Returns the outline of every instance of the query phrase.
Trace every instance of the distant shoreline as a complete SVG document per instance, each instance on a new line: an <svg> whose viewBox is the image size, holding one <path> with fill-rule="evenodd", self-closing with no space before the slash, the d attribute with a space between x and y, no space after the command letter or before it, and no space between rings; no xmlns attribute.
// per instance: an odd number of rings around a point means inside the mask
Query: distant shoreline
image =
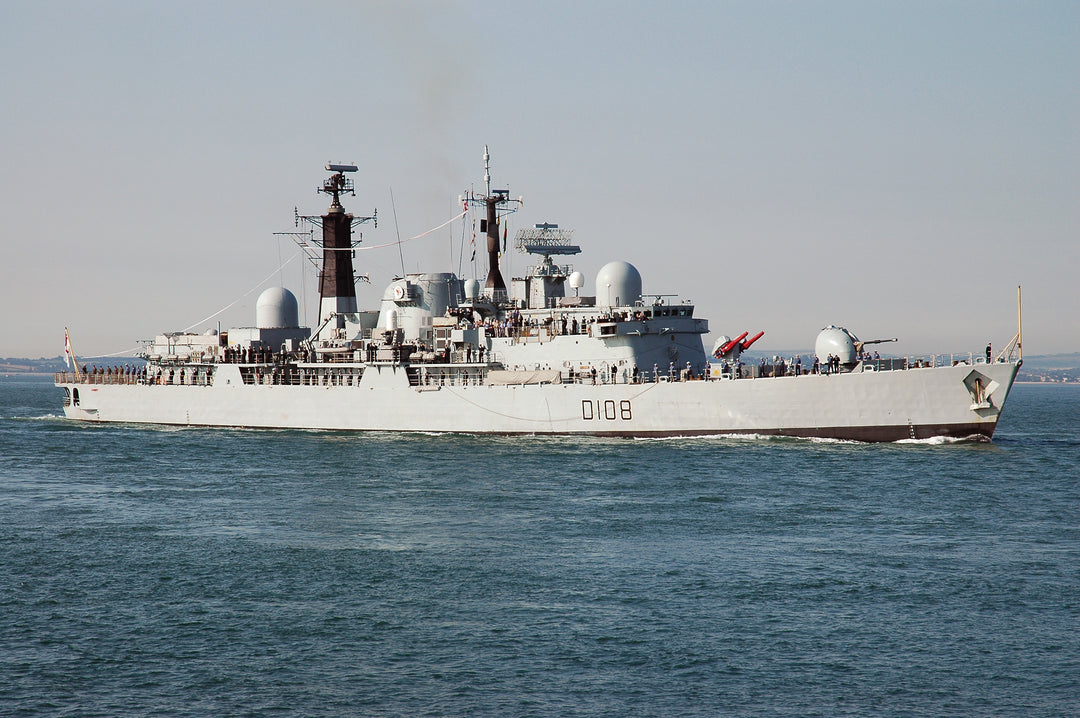
<svg viewBox="0 0 1080 718"><path fill-rule="evenodd" d="M1018 384L1042 386L1076 385L1080 384L1080 380L1064 381L1034 381L1028 380L1022 381L1018 380L1014 381L1014 385Z"/></svg>

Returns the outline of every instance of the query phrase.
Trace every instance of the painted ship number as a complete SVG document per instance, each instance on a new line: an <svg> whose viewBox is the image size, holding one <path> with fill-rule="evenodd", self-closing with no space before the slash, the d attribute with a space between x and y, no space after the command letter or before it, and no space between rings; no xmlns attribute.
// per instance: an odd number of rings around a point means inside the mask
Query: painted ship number
<svg viewBox="0 0 1080 718"><path fill-rule="evenodd" d="M605 420L609 421L620 420L628 421L632 419L632 409L630 400L622 400L617 403L613 400L600 401L582 400L582 420Z"/></svg>

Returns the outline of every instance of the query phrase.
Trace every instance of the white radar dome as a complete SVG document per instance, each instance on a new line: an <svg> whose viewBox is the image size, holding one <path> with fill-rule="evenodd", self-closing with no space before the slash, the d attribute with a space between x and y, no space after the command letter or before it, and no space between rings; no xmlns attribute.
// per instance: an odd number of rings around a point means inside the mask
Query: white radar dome
<svg viewBox="0 0 1080 718"><path fill-rule="evenodd" d="M569 275L568 280L570 287L576 290L584 286L585 278L582 272L578 271L574 271Z"/></svg>
<svg viewBox="0 0 1080 718"><path fill-rule="evenodd" d="M824 363L829 355L838 356L841 364L854 364L856 360L856 343L858 339L845 328L829 325L820 331L815 342L815 353L819 360Z"/></svg>
<svg viewBox="0 0 1080 718"><path fill-rule="evenodd" d="M469 279L464 282L464 291L466 300L472 301L479 298L481 291L481 285L479 281L475 279Z"/></svg>
<svg viewBox="0 0 1080 718"><path fill-rule="evenodd" d="M597 305L601 307L626 306L635 304L641 299L642 287L642 279L638 270L632 265L624 261L613 261L603 266L598 273L596 279L596 297Z"/></svg>
<svg viewBox="0 0 1080 718"><path fill-rule="evenodd" d="M256 303L256 327L260 329L295 328L299 327L297 299L290 290L280 287L271 287L261 293Z"/></svg>

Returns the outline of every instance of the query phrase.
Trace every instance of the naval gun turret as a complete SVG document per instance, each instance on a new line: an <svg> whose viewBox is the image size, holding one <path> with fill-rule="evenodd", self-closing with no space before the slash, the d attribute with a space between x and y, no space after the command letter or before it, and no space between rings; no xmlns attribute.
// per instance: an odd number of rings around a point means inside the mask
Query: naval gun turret
<svg viewBox="0 0 1080 718"><path fill-rule="evenodd" d="M830 356L838 357L839 366L850 368L856 365L866 345L895 342L897 338L878 339L862 341L847 329L833 325L829 325L820 331L815 342L815 355L823 362Z"/></svg>

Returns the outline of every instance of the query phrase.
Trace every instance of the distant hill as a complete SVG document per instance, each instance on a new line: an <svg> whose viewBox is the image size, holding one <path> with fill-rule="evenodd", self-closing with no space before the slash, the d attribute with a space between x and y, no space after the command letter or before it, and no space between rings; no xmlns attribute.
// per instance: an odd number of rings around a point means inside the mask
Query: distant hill
<svg viewBox="0 0 1080 718"><path fill-rule="evenodd" d="M37 359L21 358L0 358L0 374L49 374L64 371L66 367L62 355L52 358L41 358Z"/></svg>
<svg viewBox="0 0 1080 718"><path fill-rule="evenodd" d="M1016 380L1026 382L1049 382L1080 383L1080 353L1025 356Z"/></svg>
<svg viewBox="0 0 1080 718"><path fill-rule="evenodd" d="M1038 369L1043 370L1070 369L1074 370L1080 366L1080 352L1073 353L1046 355L1024 356L1024 369Z"/></svg>
<svg viewBox="0 0 1080 718"><path fill-rule="evenodd" d="M28 358L0 358L0 375L31 374L51 374L68 370L62 355L57 357L32 359ZM87 365L95 364L102 367L117 366L134 363L141 364L141 360L123 357L104 359L90 357L84 358L80 357L80 362Z"/></svg>

